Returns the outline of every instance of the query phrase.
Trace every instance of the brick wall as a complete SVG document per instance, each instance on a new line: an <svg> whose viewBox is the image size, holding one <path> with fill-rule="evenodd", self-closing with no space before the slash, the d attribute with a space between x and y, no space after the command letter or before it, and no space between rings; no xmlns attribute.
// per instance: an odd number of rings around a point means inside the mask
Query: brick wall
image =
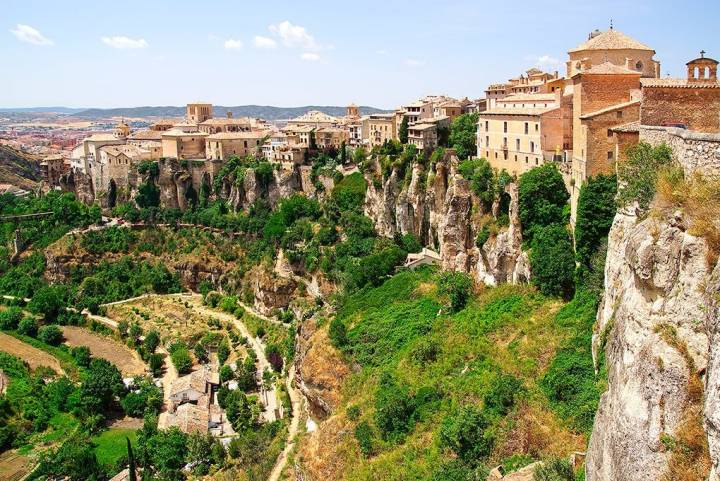
<svg viewBox="0 0 720 481"><path fill-rule="evenodd" d="M685 124L689 130L700 132L715 133L720 133L720 88L700 88L644 87L641 111L641 124L646 125L662 126L672 124Z"/></svg>

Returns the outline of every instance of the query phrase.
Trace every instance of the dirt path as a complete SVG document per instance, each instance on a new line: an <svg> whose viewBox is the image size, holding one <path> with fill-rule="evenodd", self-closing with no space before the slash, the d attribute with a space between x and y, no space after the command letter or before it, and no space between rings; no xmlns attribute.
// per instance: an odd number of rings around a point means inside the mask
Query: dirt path
<svg viewBox="0 0 720 481"><path fill-rule="evenodd" d="M158 428L163 430L166 426L168 421L170 401L169 398L172 384L179 376L177 371L171 360L169 353L162 347L158 347L157 351L165 356L165 371L161 379L163 388L164 408L158 418Z"/></svg>
<svg viewBox="0 0 720 481"><path fill-rule="evenodd" d="M36 348L12 336L0 332L0 350L9 354L17 357L27 362L31 369L35 369L41 366L46 366L51 368L56 372L60 374L65 374L58 359L43 350Z"/></svg>
<svg viewBox="0 0 720 481"><path fill-rule="evenodd" d="M287 460L295 445L295 439L298 433L303 412L303 399L298 390L293 387L293 380L295 376L295 367L294 363L287 374L286 385L291 400L293 416L288 430L288 434L285 447L278 457L269 477L267 481L279 481L283 470L287 464Z"/></svg>
<svg viewBox="0 0 720 481"><path fill-rule="evenodd" d="M144 374L146 370L145 364L140 358L136 351L132 350L115 340L100 335L83 328L75 326L64 326L62 329L66 344L72 347L82 346L86 346L90 349L92 356L104 359L117 366L124 376L132 377Z"/></svg>
<svg viewBox="0 0 720 481"><path fill-rule="evenodd" d="M254 308L243 302L238 299L237 304L254 316L267 322L281 326L286 327L286 325L280 321L276 319L267 316L261 313Z"/></svg>
<svg viewBox="0 0 720 481"><path fill-rule="evenodd" d="M226 322L230 322L234 324L243 336L247 338L258 359L257 377L261 381L265 370L272 370L272 367L265 355L265 346L260 339L252 336L246 326L234 316L221 311L209 308L200 304L199 296L193 299L194 307L196 311L208 316L218 318ZM276 411L278 407L277 395L275 386L274 385L267 389L261 389L261 397L265 407L261 416L263 420L270 422L276 420Z"/></svg>

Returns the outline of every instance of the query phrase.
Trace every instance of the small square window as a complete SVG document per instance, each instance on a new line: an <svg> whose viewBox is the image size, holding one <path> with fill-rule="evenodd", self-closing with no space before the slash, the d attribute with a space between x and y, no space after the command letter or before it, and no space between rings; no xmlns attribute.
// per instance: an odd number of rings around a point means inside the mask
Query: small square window
<svg viewBox="0 0 720 481"><path fill-rule="evenodd" d="M612 151L608 151L607 154L607 159L609 160L613 160L614 158L614 152Z"/></svg>

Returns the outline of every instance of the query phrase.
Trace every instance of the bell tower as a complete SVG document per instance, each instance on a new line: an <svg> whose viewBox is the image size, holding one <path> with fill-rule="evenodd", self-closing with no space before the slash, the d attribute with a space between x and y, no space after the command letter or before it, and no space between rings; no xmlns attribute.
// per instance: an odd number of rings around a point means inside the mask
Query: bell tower
<svg viewBox="0 0 720 481"><path fill-rule="evenodd" d="M717 83L717 69L719 61L706 57L705 56L706 51L702 50L699 57L687 63L687 77L688 83Z"/></svg>

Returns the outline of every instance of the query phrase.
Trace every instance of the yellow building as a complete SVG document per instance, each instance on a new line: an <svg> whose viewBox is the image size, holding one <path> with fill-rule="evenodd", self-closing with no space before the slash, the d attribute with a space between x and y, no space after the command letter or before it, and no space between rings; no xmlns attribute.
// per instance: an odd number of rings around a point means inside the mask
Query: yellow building
<svg viewBox="0 0 720 481"><path fill-rule="evenodd" d="M417 123L408 127L408 144L415 145L419 151L426 151L428 152L433 150L438 146L437 129L436 123Z"/></svg>
<svg viewBox="0 0 720 481"><path fill-rule="evenodd" d="M172 129L162 133L162 157L181 159L203 159L206 157L205 152L205 140L208 134L200 132L186 132L176 129Z"/></svg>
<svg viewBox="0 0 720 481"><path fill-rule="evenodd" d="M200 123L198 127L199 131L209 134L214 134L224 132L246 132L252 130L254 124L253 120L246 118L236 118L228 117L226 118L214 118L208 119Z"/></svg>
<svg viewBox="0 0 720 481"><path fill-rule="evenodd" d="M319 111L309 111L304 114L288 121L287 126L288 128L301 127L311 127L316 129L322 127L331 127L339 125L342 121L338 118Z"/></svg>
<svg viewBox="0 0 720 481"><path fill-rule="evenodd" d="M374 114L363 117L362 130L363 142L371 147L383 145L386 141L393 140L397 140L397 126L395 113L387 114Z"/></svg>
<svg viewBox="0 0 720 481"><path fill-rule="evenodd" d="M343 143L347 144L349 139L349 131L345 129L336 127L324 127L315 130L315 138L317 147L321 149L331 148L340 149Z"/></svg>
<svg viewBox="0 0 720 481"><path fill-rule="evenodd" d="M249 132L224 132L208 135L205 139L205 150L207 159L216 160L226 160L233 156L244 157L250 155L257 156L261 155L263 143L270 134L268 131L253 131Z"/></svg>

